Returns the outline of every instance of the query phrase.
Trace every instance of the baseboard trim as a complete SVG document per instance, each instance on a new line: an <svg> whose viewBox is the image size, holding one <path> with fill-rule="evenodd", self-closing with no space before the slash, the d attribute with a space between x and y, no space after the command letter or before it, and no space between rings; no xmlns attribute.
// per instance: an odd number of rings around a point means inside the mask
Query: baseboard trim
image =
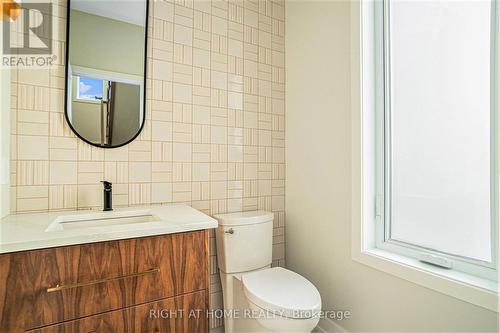
<svg viewBox="0 0 500 333"><path fill-rule="evenodd" d="M349 332L335 321L328 318L322 318L317 326L314 331L320 333L349 333Z"/></svg>

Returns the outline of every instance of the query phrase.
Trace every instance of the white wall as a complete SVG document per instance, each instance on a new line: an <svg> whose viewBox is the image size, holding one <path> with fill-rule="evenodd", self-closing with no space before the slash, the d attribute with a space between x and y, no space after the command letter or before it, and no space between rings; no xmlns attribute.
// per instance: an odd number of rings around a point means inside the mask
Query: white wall
<svg viewBox="0 0 500 333"><path fill-rule="evenodd" d="M91 14L77 10L71 10L71 21L70 38L71 42L70 53L70 64L88 68L96 69L111 72L122 73L140 76L142 78L144 70L144 27L104 17Z"/></svg>
<svg viewBox="0 0 500 333"><path fill-rule="evenodd" d="M351 242L350 199L351 195L350 68L350 4L346 1L289 1L286 7L286 101L287 108L286 127L286 241L287 266L307 277L319 288L325 310L350 310L352 318L339 323L350 332L372 331L387 332L452 332L496 332L498 328L498 314L428 289L352 261L350 252Z"/></svg>
<svg viewBox="0 0 500 333"><path fill-rule="evenodd" d="M0 218L8 214L10 209L9 181L10 175L9 169L10 157L10 104L11 100L10 93L10 69L2 68L0 66ZM3 34L3 24L0 24L0 49L3 44L2 38Z"/></svg>

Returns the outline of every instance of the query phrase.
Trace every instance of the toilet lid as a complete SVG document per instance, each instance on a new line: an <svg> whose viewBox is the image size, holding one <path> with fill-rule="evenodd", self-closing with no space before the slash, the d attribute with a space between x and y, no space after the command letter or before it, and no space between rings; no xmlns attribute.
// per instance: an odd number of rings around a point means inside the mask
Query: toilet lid
<svg viewBox="0 0 500 333"><path fill-rule="evenodd" d="M315 286L305 278L298 274L289 270L279 267L275 267L242 275L242 282L244 286L244 291L248 300L264 310L269 311L277 315L290 318L310 318L316 316L321 311L321 298L319 293Z"/></svg>

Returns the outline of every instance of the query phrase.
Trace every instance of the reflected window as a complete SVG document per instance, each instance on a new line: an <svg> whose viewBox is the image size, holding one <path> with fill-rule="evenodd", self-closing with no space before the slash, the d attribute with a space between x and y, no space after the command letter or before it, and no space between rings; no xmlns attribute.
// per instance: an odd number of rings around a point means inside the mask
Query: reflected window
<svg viewBox="0 0 500 333"><path fill-rule="evenodd" d="M103 80L89 77L78 76L77 79L77 92L76 97L78 100L95 101L101 101L103 98L104 83Z"/></svg>

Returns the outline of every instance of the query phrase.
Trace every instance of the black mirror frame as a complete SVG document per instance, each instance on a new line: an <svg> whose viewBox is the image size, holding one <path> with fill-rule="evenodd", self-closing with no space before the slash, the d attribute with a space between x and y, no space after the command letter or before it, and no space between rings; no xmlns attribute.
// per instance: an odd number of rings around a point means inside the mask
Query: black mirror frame
<svg viewBox="0 0 500 333"><path fill-rule="evenodd" d="M149 0L144 0L146 4L145 39L144 52L144 78L143 89L144 93L143 98L143 117L141 125L136 134L129 140L121 144L113 146L105 146L94 143L86 139L77 132L69 120L67 111L68 103L68 75L69 53L70 31L70 22L71 0L67 0L66 34L65 66L65 80L64 103L64 115L66 122L76 136L83 141L95 147L109 149L118 148L127 145L136 139L142 131L144 127L146 118L147 82L148 54L148 41L149 19Z"/></svg>

